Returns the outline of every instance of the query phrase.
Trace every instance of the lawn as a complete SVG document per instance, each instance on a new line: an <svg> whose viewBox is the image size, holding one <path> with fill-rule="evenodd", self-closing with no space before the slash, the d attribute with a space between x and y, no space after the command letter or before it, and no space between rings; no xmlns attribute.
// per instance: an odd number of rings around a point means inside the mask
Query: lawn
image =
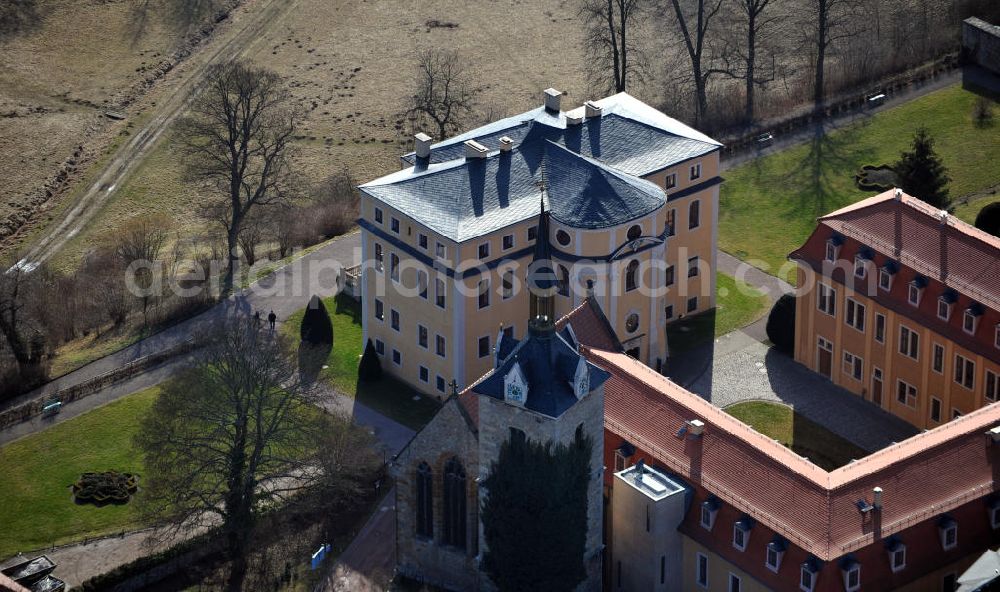
<svg viewBox="0 0 1000 592"><path fill-rule="evenodd" d="M777 440L798 454L809 458L811 462L828 471L847 465L852 459L861 459L869 453L818 424L794 412L792 408L783 404L761 401L751 401L736 404L726 408L725 411L753 428L760 433Z"/></svg>
<svg viewBox="0 0 1000 592"><path fill-rule="evenodd" d="M717 273L717 292L716 309L680 320L670 325L668 332L668 342L672 355L688 350L700 344L755 322L767 312L770 301L768 297L749 285L723 273Z"/></svg>
<svg viewBox="0 0 1000 592"><path fill-rule="evenodd" d="M403 383L386 375L380 381L371 384L358 382L357 369L363 349L360 304L344 294L323 300L334 328L334 345L319 376L341 393L354 397L360 403L413 429L419 429L431 419L439 407L430 397L422 396L417 400L413 398L419 394ZM291 315L283 324L282 331L297 344L302 319L305 308Z"/></svg>
<svg viewBox="0 0 1000 592"><path fill-rule="evenodd" d="M915 129L926 126L951 177L950 194L956 200L1000 183L1000 130L996 127L979 128L974 125L971 114L976 95L955 85L874 115L860 123L824 135L820 133L804 144L750 162L728 171L720 193L719 247L767 272L794 281L794 267L786 264L787 254L802 244L814 228L817 217L871 195L855 187L853 176L862 165L892 163L908 148Z"/></svg>
<svg viewBox="0 0 1000 592"><path fill-rule="evenodd" d="M141 459L131 445L141 418L152 406L160 390L155 387L111 403L0 448L0 499L5 500L0 509L0 559L15 553L132 528L139 525L134 503L101 507L75 504L68 488L83 472L113 470L143 474Z"/></svg>

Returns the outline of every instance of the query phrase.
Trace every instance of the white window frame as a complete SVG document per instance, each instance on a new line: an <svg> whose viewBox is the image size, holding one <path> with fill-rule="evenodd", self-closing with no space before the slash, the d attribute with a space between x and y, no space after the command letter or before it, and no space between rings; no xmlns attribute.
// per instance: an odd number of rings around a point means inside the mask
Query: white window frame
<svg viewBox="0 0 1000 592"><path fill-rule="evenodd" d="M700 200L694 199L688 206L688 216L689 230L694 230L700 227L701 214L700 207ZM692 216L692 211L695 210L696 216Z"/></svg>
<svg viewBox="0 0 1000 592"><path fill-rule="evenodd" d="M897 379L896 388L894 394L897 402L909 408L916 408L917 401L919 396L919 392L916 386L909 383L901 379ZM900 385L903 385L904 389L904 402L899 400Z"/></svg>
<svg viewBox="0 0 1000 592"><path fill-rule="evenodd" d="M944 321L949 321L951 313L953 307L953 303L948 301L943 297L938 298L937 317Z"/></svg>
<svg viewBox="0 0 1000 592"><path fill-rule="evenodd" d="M907 295L908 303L914 306L919 306L922 298L922 294L924 289L918 286L912 281L908 286L908 291Z"/></svg>
<svg viewBox="0 0 1000 592"><path fill-rule="evenodd" d="M734 573L730 572L729 573L727 588L728 592L743 592L742 583L742 579ZM737 583L734 587L734 580Z"/></svg>
<svg viewBox="0 0 1000 592"><path fill-rule="evenodd" d="M712 509L708 501L702 503L700 511L700 526L709 532L713 529L717 514L719 508Z"/></svg>
<svg viewBox="0 0 1000 592"><path fill-rule="evenodd" d="M423 233L418 233L418 246L427 251L429 243L428 235Z"/></svg>
<svg viewBox="0 0 1000 592"><path fill-rule="evenodd" d="M826 241L825 256L825 260L833 262L836 261L839 255L840 245L837 245L833 239L829 239Z"/></svg>
<svg viewBox="0 0 1000 592"><path fill-rule="evenodd" d="M748 529L744 529L738 520L733 525L732 547L742 552L746 550L750 533ZM737 539L737 531L741 534L742 545L738 544Z"/></svg>
<svg viewBox="0 0 1000 592"><path fill-rule="evenodd" d="M800 568L799 590L803 592L813 592L815 587L816 581L817 573L809 563L803 563ZM809 582L807 586L803 581L804 579L803 575L809 573Z"/></svg>
<svg viewBox="0 0 1000 592"><path fill-rule="evenodd" d="M664 182L664 186L665 190L669 190L677 187L677 172L665 174Z"/></svg>
<svg viewBox="0 0 1000 592"><path fill-rule="evenodd" d="M416 337L417 346L425 350L429 349L430 337L430 333L427 327L423 325L418 323L417 326ZM423 344L420 343L421 339L421 331L423 331L423 335L426 339L426 342Z"/></svg>
<svg viewBox="0 0 1000 592"><path fill-rule="evenodd" d="M866 327L866 306L853 298L847 297L845 307L845 324L864 334Z"/></svg>
<svg viewBox="0 0 1000 592"><path fill-rule="evenodd" d="M383 301L378 298L374 299L373 316L377 321L384 323L385 321L385 306ZM380 308L381 310L381 317L380 314Z"/></svg>
<svg viewBox="0 0 1000 592"><path fill-rule="evenodd" d="M919 341L920 335L915 331L904 325L900 324L899 343L899 353L914 360L919 360L920 356L920 345ZM904 347L904 335L906 335L905 342L905 350ZM914 349L916 353L911 353Z"/></svg>
<svg viewBox="0 0 1000 592"><path fill-rule="evenodd" d="M435 354L442 358L447 358L447 341L446 337L439 334L435 334ZM437 348L440 342L441 347Z"/></svg>
<svg viewBox="0 0 1000 592"><path fill-rule="evenodd" d="M1000 375L987 368L984 372L984 396L987 402L996 402L1000 393Z"/></svg>
<svg viewBox="0 0 1000 592"><path fill-rule="evenodd" d="M702 173L702 169L701 162L690 166L689 175L690 180L692 181L696 180L700 178Z"/></svg>
<svg viewBox="0 0 1000 592"><path fill-rule="evenodd" d="M884 291L890 291L892 286L893 274L886 269L882 268L879 273L879 288Z"/></svg>
<svg viewBox="0 0 1000 592"><path fill-rule="evenodd" d="M864 374L864 359L856 355L851 352L844 350L842 369L843 372L855 380L859 381L863 380Z"/></svg>
<svg viewBox="0 0 1000 592"><path fill-rule="evenodd" d="M400 233L400 220L395 217L390 217L390 229L393 233L398 234Z"/></svg>
<svg viewBox="0 0 1000 592"><path fill-rule="evenodd" d="M508 234L502 236L501 241L501 247L504 251L512 249L516 246L516 240L514 234ZM506 243L509 239L510 246L506 246Z"/></svg>
<svg viewBox="0 0 1000 592"><path fill-rule="evenodd" d="M966 309L963 316L963 331L970 335L974 335L978 327L979 315L973 313L971 309ZM971 320L971 327L970 324L970 318Z"/></svg>
<svg viewBox="0 0 1000 592"><path fill-rule="evenodd" d="M429 379L430 377L429 370L426 366L420 365L418 368L418 380L426 384L429 384ZM422 377L426 374L426 378Z"/></svg>
<svg viewBox="0 0 1000 592"><path fill-rule="evenodd" d="M890 568L893 573L897 573L906 568L906 544L899 543L889 551ZM901 556L901 561L899 560Z"/></svg>
<svg viewBox="0 0 1000 592"><path fill-rule="evenodd" d="M374 209L374 215L373 217L375 222L379 224L383 224L384 217L383 216L383 209L376 207Z"/></svg>
<svg viewBox="0 0 1000 592"><path fill-rule="evenodd" d="M438 240L436 243L435 254L436 258L441 259L447 259L447 246Z"/></svg>
<svg viewBox="0 0 1000 592"><path fill-rule="evenodd" d="M930 397L930 405L929 410L930 420L936 423L941 423L941 413L943 410L943 402L937 397ZM935 419L934 408L934 404L937 403L937 416Z"/></svg>
<svg viewBox="0 0 1000 592"><path fill-rule="evenodd" d="M976 374L975 361L956 352L955 357L955 363L953 375L954 382L962 387L969 390L975 390L975 376Z"/></svg>
<svg viewBox="0 0 1000 592"><path fill-rule="evenodd" d="M397 333L401 332L401 313L396 309L390 307L390 328Z"/></svg>
<svg viewBox="0 0 1000 592"><path fill-rule="evenodd" d="M874 335L875 341L881 344L885 344L885 337L887 330L887 319L885 315L876 311L875 316L875 328Z"/></svg>
<svg viewBox="0 0 1000 592"><path fill-rule="evenodd" d="M944 551L948 551L957 547L958 541L958 524L953 520L946 525L939 526L939 531L941 544ZM953 540L950 545L947 542L949 532L953 533Z"/></svg>
<svg viewBox="0 0 1000 592"><path fill-rule="evenodd" d="M854 273L855 277L860 278L865 278L867 271L867 259L860 254L855 256L854 267Z"/></svg>
<svg viewBox="0 0 1000 592"><path fill-rule="evenodd" d="M931 368L935 373L942 374L944 373L946 349L942 344L934 342L932 345L932 353ZM938 360L938 353L940 353L940 367L935 367Z"/></svg>
<svg viewBox="0 0 1000 592"><path fill-rule="evenodd" d="M856 592L861 589L861 580L860 573L861 567L860 563L855 563L843 570L844 574L844 586L845 592ZM855 581L853 585L851 584L852 574L854 577Z"/></svg>
<svg viewBox="0 0 1000 592"><path fill-rule="evenodd" d="M626 468L626 458L622 453L620 449L616 450L614 454L615 466L615 472L620 472Z"/></svg>
<svg viewBox="0 0 1000 592"><path fill-rule="evenodd" d="M484 260L489 258L490 254L490 242L480 243L477 247L477 256L480 260Z"/></svg>
<svg viewBox="0 0 1000 592"><path fill-rule="evenodd" d="M994 502L993 505L988 508L988 512L990 521L991 528L995 530L1000 528L1000 502Z"/></svg>
<svg viewBox="0 0 1000 592"><path fill-rule="evenodd" d="M995 326L994 345L996 348L1000 349L1000 324L999 324Z"/></svg>
<svg viewBox="0 0 1000 592"><path fill-rule="evenodd" d="M695 581L698 586L702 588L708 588L709 576L709 565L708 556L700 552L696 552L695 563ZM702 570L702 565L704 565L704 570Z"/></svg>
<svg viewBox="0 0 1000 592"><path fill-rule="evenodd" d="M778 573L779 572L784 553L784 551L779 549L777 544L774 542L769 542L765 549L765 566L774 573ZM773 555L774 559L773 564L771 560Z"/></svg>
<svg viewBox="0 0 1000 592"><path fill-rule="evenodd" d="M393 347L391 359L393 364L400 368L402 368L403 363L402 354L398 349L394 348Z"/></svg>
<svg viewBox="0 0 1000 592"><path fill-rule="evenodd" d="M817 286L817 309L830 316L836 316L836 310L837 290L831 286L820 282Z"/></svg>

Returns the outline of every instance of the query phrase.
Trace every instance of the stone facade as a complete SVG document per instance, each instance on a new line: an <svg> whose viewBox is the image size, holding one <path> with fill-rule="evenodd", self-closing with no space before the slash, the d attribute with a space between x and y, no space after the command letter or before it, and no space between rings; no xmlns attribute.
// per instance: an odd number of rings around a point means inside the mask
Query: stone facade
<svg viewBox="0 0 1000 592"><path fill-rule="evenodd" d="M478 498L476 477L479 473L476 435L472 423L454 396L447 402L433 419L396 458L393 472L396 480L397 544L397 570L404 575L448 589L457 590L475 590L477 586ZM445 465L451 458L458 458L465 468L467 495L467 538L464 550L442 544L444 510L442 493ZM417 537L416 518L416 471L422 461L430 465L433 477L433 538Z"/></svg>
<svg viewBox="0 0 1000 592"><path fill-rule="evenodd" d="M1000 26L990 24L976 17L970 17L963 22L962 33L962 42L963 52L967 60L1000 75Z"/></svg>

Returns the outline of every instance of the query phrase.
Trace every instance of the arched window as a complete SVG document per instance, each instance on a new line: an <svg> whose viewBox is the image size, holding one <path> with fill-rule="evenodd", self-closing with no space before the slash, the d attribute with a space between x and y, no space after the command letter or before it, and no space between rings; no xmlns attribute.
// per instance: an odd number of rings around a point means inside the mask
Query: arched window
<svg viewBox="0 0 1000 592"><path fill-rule="evenodd" d="M452 458L445 464L444 483L444 523L443 544L463 549L466 547L466 516L467 512L466 475L461 463L457 458Z"/></svg>
<svg viewBox="0 0 1000 592"><path fill-rule="evenodd" d="M642 233L642 228L638 225L633 225L628 229L627 234L627 240L631 241L635 240L641 237Z"/></svg>
<svg viewBox="0 0 1000 592"><path fill-rule="evenodd" d="M433 478L431 468L425 461L418 466L416 473L416 535L422 537L433 538Z"/></svg>
<svg viewBox="0 0 1000 592"><path fill-rule="evenodd" d="M558 264L559 284L559 294L563 296L568 296L570 287L569 285L570 277L568 269L564 266Z"/></svg>
<svg viewBox="0 0 1000 592"><path fill-rule="evenodd" d="M700 227L700 200L694 200L689 206L689 229L694 229Z"/></svg>
<svg viewBox="0 0 1000 592"><path fill-rule="evenodd" d="M626 285L625 287L626 291L631 291L637 289L637 279L639 264L638 260L631 260L626 267Z"/></svg>

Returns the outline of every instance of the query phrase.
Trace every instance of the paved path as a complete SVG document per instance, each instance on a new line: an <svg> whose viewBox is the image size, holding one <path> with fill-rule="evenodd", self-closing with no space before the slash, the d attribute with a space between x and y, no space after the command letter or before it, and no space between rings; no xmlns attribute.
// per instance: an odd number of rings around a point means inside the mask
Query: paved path
<svg viewBox="0 0 1000 592"><path fill-rule="evenodd" d="M395 570L395 486L386 495L379 507L349 546L338 558L328 574L316 589L323 592L380 592L387 589Z"/></svg>
<svg viewBox="0 0 1000 592"><path fill-rule="evenodd" d="M680 356L671 365L671 378L721 408L747 400L768 400L788 403L799 413L868 451L877 450L916 434L918 430L904 421L882 410L797 363L790 357L766 346L743 331L734 331L715 340L711 343Z"/></svg>

